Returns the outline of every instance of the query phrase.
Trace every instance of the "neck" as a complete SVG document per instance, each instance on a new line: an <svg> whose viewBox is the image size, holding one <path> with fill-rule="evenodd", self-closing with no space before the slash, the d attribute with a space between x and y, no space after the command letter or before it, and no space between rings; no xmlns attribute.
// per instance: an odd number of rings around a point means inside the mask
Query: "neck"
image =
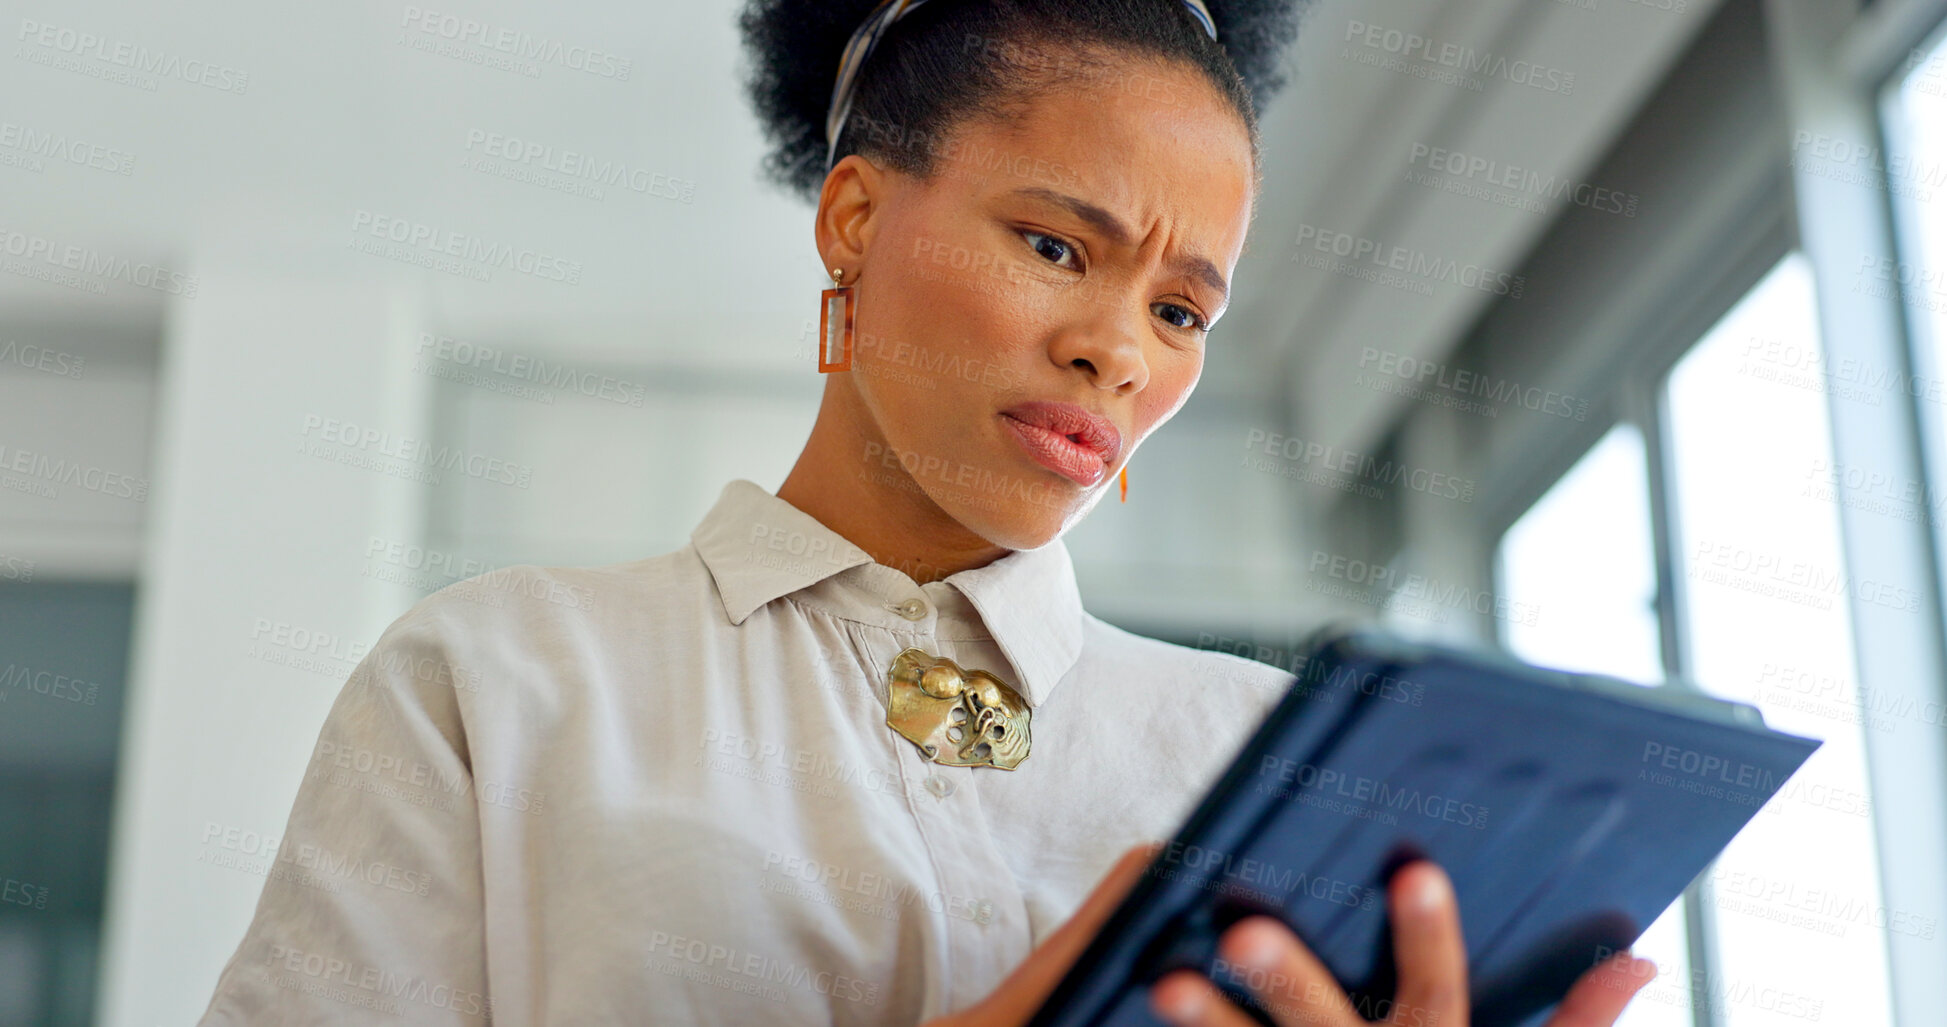
<svg viewBox="0 0 1947 1027"><path fill-rule="evenodd" d="M902 465L864 411L849 383L828 379L810 438L776 495L860 547L878 563L898 569L920 584L936 581L958 571L984 566L1012 552L968 530L933 501Z"/></svg>

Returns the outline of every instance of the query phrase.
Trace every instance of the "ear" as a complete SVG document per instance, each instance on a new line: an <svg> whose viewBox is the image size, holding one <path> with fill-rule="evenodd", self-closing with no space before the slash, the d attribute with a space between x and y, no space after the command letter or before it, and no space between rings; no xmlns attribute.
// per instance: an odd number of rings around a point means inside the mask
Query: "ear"
<svg viewBox="0 0 1947 1027"><path fill-rule="evenodd" d="M849 284L868 251L892 184L887 173L859 154L848 154L833 167L824 181L814 222L815 244L825 268L844 267L854 271L846 278Z"/></svg>

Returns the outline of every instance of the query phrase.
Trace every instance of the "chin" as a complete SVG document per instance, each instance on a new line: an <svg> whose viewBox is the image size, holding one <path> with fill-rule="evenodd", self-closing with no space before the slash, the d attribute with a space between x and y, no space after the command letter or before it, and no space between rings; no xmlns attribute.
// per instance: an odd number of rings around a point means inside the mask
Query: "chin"
<svg viewBox="0 0 1947 1027"><path fill-rule="evenodd" d="M970 531L992 543L1013 550L1032 550L1041 548L1055 541L1092 506L1100 490L1091 495L1079 493L1071 483L1055 482L1050 486L1048 503L1044 505L984 494L960 494L952 490L934 497L934 501Z"/></svg>
<svg viewBox="0 0 1947 1027"><path fill-rule="evenodd" d="M1103 496L1100 487L1086 491L1064 479L1055 479L1049 488L1049 504L1039 505L990 497L940 497L941 505L974 534L1010 550L1039 550L1077 525Z"/></svg>

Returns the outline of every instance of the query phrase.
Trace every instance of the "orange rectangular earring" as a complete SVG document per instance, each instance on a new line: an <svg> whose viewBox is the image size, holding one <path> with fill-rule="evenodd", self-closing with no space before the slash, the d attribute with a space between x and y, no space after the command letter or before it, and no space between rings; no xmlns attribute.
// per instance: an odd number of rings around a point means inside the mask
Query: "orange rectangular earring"
<svg viewBox="0 0 1947 1027"><path fill-rule="evenodd" d="M1126 462L1119 473L1120 501L1126 503L1127 491Z"/></svg>
<svg viewBox="0 0 1947 1027"><path fill-rule="evenodd" d="M821 291L822 303L820 323L820 347L818 369L821 373L849 370L853 351L855 303L853 289L842 284L843 270L835 268L830 272L835 287Z"/></svg>

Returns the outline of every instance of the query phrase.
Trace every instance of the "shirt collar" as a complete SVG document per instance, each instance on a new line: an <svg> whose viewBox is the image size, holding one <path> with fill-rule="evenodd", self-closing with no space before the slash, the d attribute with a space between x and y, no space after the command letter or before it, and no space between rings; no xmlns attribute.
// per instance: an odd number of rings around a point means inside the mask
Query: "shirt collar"
<svg viewBox="0 0 1947 1027"><path fill-rule="evenodd" d="M739 625L761 606L856 566L874 563L870 555L808 514L750 480L738 478L726 483L717 501L691 533L692 542L711 575L730 623ZM1082 638L1082 607L1070 557L1061 538L1036 550L1014 550L983 567L959 571L942 579L970 600L990 634L1020 676L1024 697L1031 706L1039 707L1080 657Z"/></svg>

